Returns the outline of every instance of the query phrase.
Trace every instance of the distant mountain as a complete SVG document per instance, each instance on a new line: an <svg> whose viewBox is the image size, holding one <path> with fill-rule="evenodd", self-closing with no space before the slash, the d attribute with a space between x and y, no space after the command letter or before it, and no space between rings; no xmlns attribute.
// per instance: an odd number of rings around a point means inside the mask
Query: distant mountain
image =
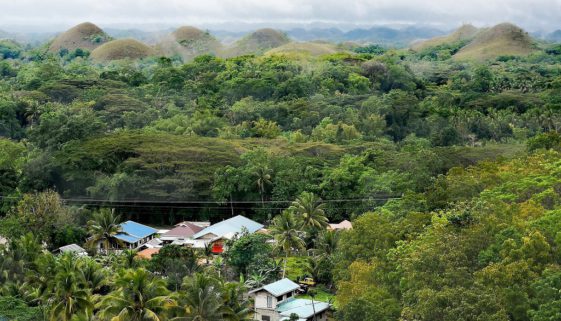
<svg viewBox="0 0 561 321"><path fill-rule="evenodd" d="M336 28L320 29L305 29L299 28L286 31L288 35L296 40L302 41L321 40L335 42L343 42L350 41L364 43L373 43L399 47L406 46L414 40L426 39L446 34L441 30L432 28L416 27L409 27L401 29L397 29L388 27L379 26L366 29L361 28L351 30L344 32Z"/></svg>
<svg viewBox="0 0 561 321"><path fill-rule="evenodd" d="M547 35L546 34L545 40L551 41L554 42L561 42L561 30L557 30L553 32Z"/></svg>
<svg viewBox="0 0 561 321"><path fill-rule="evenodd" d="M171 28L163 30L153 31L146 31L138 29L125 29L105 28L105 32L112 37L117 39L121 39L132 38L148 44L156 44L175 30Z"/></svg>
<svg viewBox="0 0 561 321"><path fill-rule="evenodd" d="M3 30L0 30L0 39L11 38L12 35L7 32Z"/></svg>
<svg viewBox="0 0 561 321"><path fill-rule="evenodd" d="M458 42L466 42L472 40L477 34L481 30L471 25L467 24L462 26L454 31L454 32L448 35L432 38L428 40L416 42L411 47L412 50L418 51L442 45L451 45Z"/></svg>

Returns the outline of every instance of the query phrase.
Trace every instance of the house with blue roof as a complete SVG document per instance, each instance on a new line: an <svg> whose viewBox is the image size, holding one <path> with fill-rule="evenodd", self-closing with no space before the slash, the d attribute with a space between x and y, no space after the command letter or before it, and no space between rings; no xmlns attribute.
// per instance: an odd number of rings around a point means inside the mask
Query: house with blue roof
<svg viewBox="0 0 561 321"><path fill-rule="evenodd" d="M115 238L121 241L122 244L113 243L111 247L115 249L125 248L132 249L137 249L141 247L156 237L158 231L155 229L145 225L130 220L120 224L121 228L121 232L115 235ZM100 249L102 249L102 244L100 243L96 246Z"/></svg>
<svg viewBox="0 0 561 321"><path fill-rule="evenodd" d="M212 244L212 252L216 254L222 253L224 250L224 240L230 240L237 235L242 233L244 230L250 233L254 233L263 229L263 225L248 218L240 215L228 219L214 224L207 227L192 236L193 242L191 243L201 242L205 244Z"/></svg>
<svg viewBox="0 0 561 321"><path fill-rule="evenodd" d="M250 296L254 297L254 305L255 315L254 319L264 321L280 321L289 320L291 315L296 314L300 321L327 321L327 312L331 306L328 303L296 298L295 297L299 288L299 285L286 278L248 292Z"/></svg>

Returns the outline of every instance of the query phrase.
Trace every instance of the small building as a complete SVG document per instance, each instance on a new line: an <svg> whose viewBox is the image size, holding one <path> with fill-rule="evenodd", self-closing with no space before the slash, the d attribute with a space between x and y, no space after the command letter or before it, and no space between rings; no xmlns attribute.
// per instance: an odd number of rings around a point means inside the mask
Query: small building
<svg viewBox="0 0 561 321"><path fill-rule="evenodd" d="M88 255L87 251L83 248L76 244L70 244L61 247L53 251L55 254L72 253L78 256L88 256Z"/></svg>
<svg viewBox="0 0 561 321"><path fill-rule="evenodd" d="M143 259L149 260L152 259L153 255L159 253L160 249L161 248L147 248L143 250L138 252L137 255L138 258Z"/></svg>
<svg viewBox="0 0 561 321"><path fill-rule="evenodd" d="M255 319L263 321L276 321L289 320L291 314L297 314L300 321L310 321L314 319L314 315L316 321L327 321L327 312L331 306L327 303L295 298L300 285L286 278L251 291L250 290L249 295L254 297L254 301Z"/></svg>
<svg viewBox="0 0 561 321"><path fill-rule="evenodd" d="M353 228L351 221L345 220L339 223L329 224L328 226L328 230L338 231L343 230L349 230Z"/></svg>
<svg viewBox="0 0 561 321"><path fill-rule="evenodd" d="M175 241L180 240L188 240L192 239L195 234L203 230L204 228L200 226L194 224L190 222L183 222L172 229L161 235L160 234L160 238L164 244L169 244Z"/></svg>
<svg viewBox="0 0 561 321"><path fill-rule="evenodd" d="M114 236L124 243L124 247L130 249L137 249L141 247L150 241L156 238L157 230L148 226L132 221L128 221L120 224L121 228L121 232ZM118 248L123 247L116 244L112 244L112 248ZM102 244L100 242L99 246L100 250L102 248Z"/></svg>
<svg viewBox="0 0 561 321"><path fill-rule="evenodd" d="M204 228L208 227L211 225L210 222L206 221L184 221L174 225L177 226L178 226L190 224L198 226Z"/></svg>
<svg viewBox="0 0 561 321"><path fill-rule="evenodd" d="M205 241L205 244L212 244L212 252L216 254L222 253L224 250L224 242L232 239L245 230L250 233L254 233L263 229L263 225L250 219L240 215L234 217L212 225L193 235L193 241L200 240Z"/></svg>

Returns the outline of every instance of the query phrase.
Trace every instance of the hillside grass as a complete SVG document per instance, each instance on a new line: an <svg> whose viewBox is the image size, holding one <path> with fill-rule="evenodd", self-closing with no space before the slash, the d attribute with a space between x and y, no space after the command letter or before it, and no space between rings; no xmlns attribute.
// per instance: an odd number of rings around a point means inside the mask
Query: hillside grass
<svg viewBox="0 0 561 321"><path fill-rule="evenodd" d="M55 38L49 47L50 52L58 53L62 49L66 49L70 52L79 48L88 50L92 50L111 40L111 37L106 34L103 30L93 23L85 22L73 27Z"/></svg>
<svg viewBox="0 0 561 321"><path fill-rule="evenodd" d="M537 50L533 39L522 29L512 24L504 23L483 31L478 34L469 44L465 46L457 53L453 57L453 59L460 60L483 60L494 59L500 56L526 56Z"/></svg>
<svg viewBox="0 0 561 321"><path fill-rule="evenodd" d="M125 59L140 59L148 57L156 53L154 49L143 43L133 39L119 39L111 41L100 46L91 52L91 58L95 61L100 62Z"/></svg>

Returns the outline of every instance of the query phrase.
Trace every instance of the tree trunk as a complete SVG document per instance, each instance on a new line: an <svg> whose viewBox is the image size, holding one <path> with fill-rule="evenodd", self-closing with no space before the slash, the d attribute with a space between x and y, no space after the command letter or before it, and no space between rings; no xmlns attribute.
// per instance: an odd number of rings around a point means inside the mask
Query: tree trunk
<svg viewBox="0 0 561 321"><path fill-rule="evenodd" d="M234 216L234 212L233 203L232 195L230 192L230 200L231 214L232 218Z"/></svg>
<svg viewBox="0 0 561 321"><path fill-rule="evenodd" d="M288 254L287 252L284 260L284 265L282 278L284 279L286 275L287 262L288 258Z"/></svg>

